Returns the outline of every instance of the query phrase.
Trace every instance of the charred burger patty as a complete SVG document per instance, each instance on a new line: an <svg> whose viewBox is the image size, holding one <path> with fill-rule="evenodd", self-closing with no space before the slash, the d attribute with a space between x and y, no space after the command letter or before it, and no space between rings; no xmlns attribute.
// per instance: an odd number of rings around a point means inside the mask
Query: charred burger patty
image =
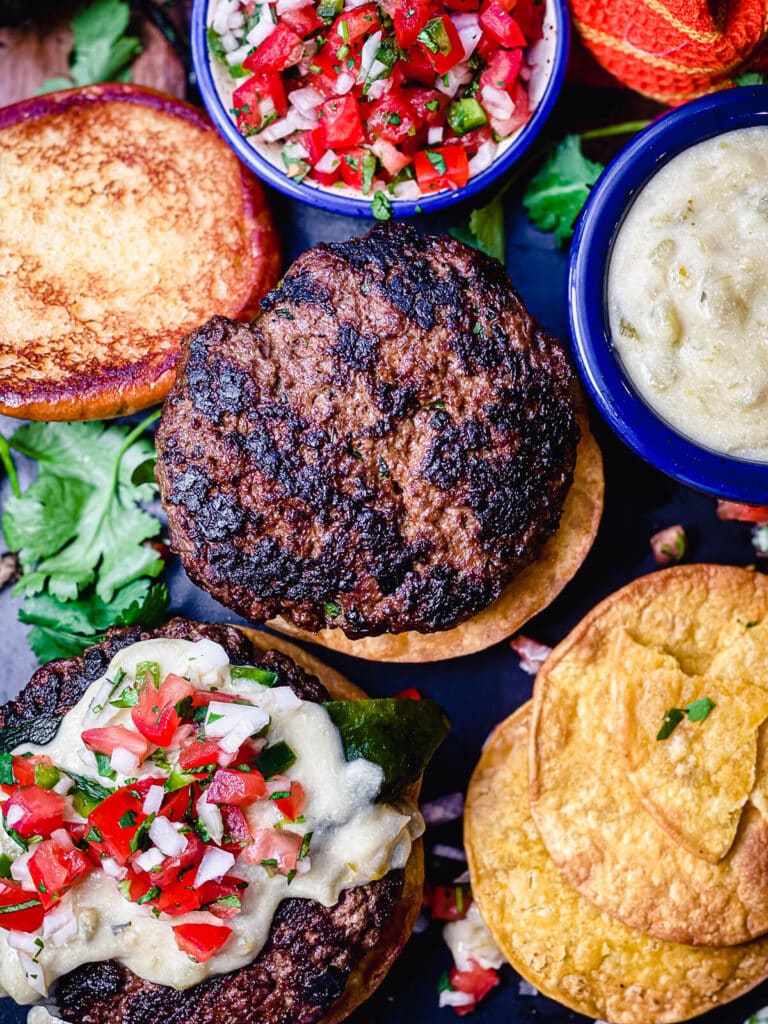
<svg viewBox="0 0 768 1024"><path fill-rule="evenodd" d="M61 1018L81 1024L221 1024L315 1024L344 993L348 979L364 958L381 940L403 891L403 871L390 871L382 880L345 890L334 907L326 907L312 900L284 899L276 913L266 945L251 965L181 991L144 981L115 961L86 964L58 981L53 995ZM76 704L91 683L104 674L113 656L122 648L152 637L198 640L206 637L223 646L233 663L249 663L278 673L281 685L289 685L302 700L327 701L328 693L316 678L307 674L289 658L276 651L257 652L246 638L232 627L205 625L176 618L160 629L148 632L133 628L111 630L107 640L87 651L85 657L54 661L38 670L18 697L0 709L0 727L6 729L35 720L40 731L37 741L47 742L52 725Z"/></svg>
<svg viewBox="0 0 768 1024"><path fill-rule="evenodd" d="M250 326L217 317L187 339L182 364L158 430L158 473L173 542L190 576L219 600L255 622L281 614L302 628L340 627L350 637L411 630L429 632L451 628L486 607L535 556L557 527L572 477L579 434L570 390L571 374L563 349L530 316L500 264L449 238L425 238L402 226L377 226L365 238L319 246L303 254L262 304L263 314Z"/></svg>

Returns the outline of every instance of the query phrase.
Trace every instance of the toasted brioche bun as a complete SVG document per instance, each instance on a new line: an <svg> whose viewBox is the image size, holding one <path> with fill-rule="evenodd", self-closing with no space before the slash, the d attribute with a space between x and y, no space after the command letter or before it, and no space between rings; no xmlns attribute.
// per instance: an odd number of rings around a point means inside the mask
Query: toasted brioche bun
<svg viewBox="0 0 768 1024"><path fill-rule="evenodd" d="M511 635L554 600L579 569L594 542L603 509L604 482L601 452L590 430L586 413L581 406L578 415L582 435L578 447L573 483L565 501L559 529L546 543L536 560L524 569L486 609L453 629L430 634L409 632L351 640L339 629L324 629L315 634L299 629L282 617L269 621L268 626L290 636L322 645L342 653L372 660L395 662L421 662L442 660L471 654L484 649Z"/></svg>
<svg viewBox="0 0 768 1024"><path fill-rule="evenodd" d="M528 757L533 705L529 702L496 728L485 747L467 791L464 831L473 894L483 917L506 958L537 990L586 1016L620 1024L668 1024L701 1014L740 996L766 978L768 971L768 939L762 938L742 945L725 947L695 947L652 939L612 918L585 898L562 877L536 831L527 798Z"/></svg>
<svg viewBox="0 0 768 1024"><path fill-rule="evenodd" d="M414 843L406 868L403 892L393 914L383 928L380 939L376 946L365 955L355 971L349 976L344 993L322 1020L322 1024L339 1024L354 1010L367 1000L383 980L391 966L400 954L411 934L422 905L424 881L424 860L422 839ZM318 677L334 700L366 699L366 694L342 675L303 649L285 640L257 629L238 627L256 647L262 650L276 649L287 655L306 671ZM420 785L411 790L412 799L417 799Z"/></svg>
<svg viewBox="0 0 768 1024"><path fill-rule="evenodd" d="M0 194L4 211L0 225L0 411L27 419L71 420L121 416L163 400L172 382L183 336L215 314L247 318L279 275L281 257L278 239L261 186L240 164L203 113L179 100L145 88L106 83L29 99L0 110Z"/></svg>

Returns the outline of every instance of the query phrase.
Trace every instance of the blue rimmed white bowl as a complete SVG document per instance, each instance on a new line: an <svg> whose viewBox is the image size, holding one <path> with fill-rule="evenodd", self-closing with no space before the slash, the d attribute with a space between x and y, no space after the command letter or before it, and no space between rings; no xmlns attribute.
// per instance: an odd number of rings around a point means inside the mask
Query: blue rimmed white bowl
<svg viewBox="0 0 768 1024"><path fill-rule="evenodd" d="M470 178L466 186L457 190L446 190L410 199L391 198L394 217L402 217L437 210L460 202L484 190L506 174L538 136L550 114L559 94L566 70L570 33L567 0L546 0L544 38L533 47L534 66L529 92L535 107L528 123L500 145L499 153L487 169ZM191 20L192 57L201 97L211 118L221 134L243 163L265 182L291 197L332 212L353 216L372 217L370 196L363 196L350 189L324 186L307 181L297 182L285 175L279 145L259 143L256 136L246 138L241 135L219 93L212 70L206 35L208 0L195 0Z"/></svg>
<svg viewBox="0 0 768 1024"><path fill-rule="evenodd" d="M590 395L613 429L634 452L670 476L690 486L720 497L751 504L768 504L768 464L717 453L690 440L671 427L645 403L623 370L611 340L607 299L607 279L613 245L620 226L639 191L665 163L693 145L723 133L742 128L768 124L768 86L752 86L716 93L685 105L655 121L623 149L598 180L576 226L569 259L568 288L569 318L577 363Z"/></svg>

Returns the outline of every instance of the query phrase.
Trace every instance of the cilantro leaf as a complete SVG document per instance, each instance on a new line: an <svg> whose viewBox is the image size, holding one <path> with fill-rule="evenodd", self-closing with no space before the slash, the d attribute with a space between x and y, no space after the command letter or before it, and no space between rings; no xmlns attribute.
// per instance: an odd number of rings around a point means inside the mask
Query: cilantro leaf
<svg viewBox="0 0 768 1024"><path fill-rule="evenodd" d="M392 216L393 209L392 204L389 198L383 190L377 190L374 194L371 204L371 211L374 218L378 220L389 220Z"/></svg>
<svg viewBox="0 0 768 1024"><path fill-rule="evenodd" d="M169 602L169 591L165 583L153 583L150 579L142 578L117 591L111 602L104 602L94 593L78 601L62 602L50 594L28 596L19 614L20 621L33 627L28 636L29 644L42 663L56 658L80 655L89 646L101 641L107 628L112 625L124 626L139 623L150 628L164 622Z"/></svg>
<svg viewBox="0 0 768 1024"><path fill-rule="evenodd" d="M705 720L714 708L716 704L708 697L704 697L694 701L686 706L686 711L689 721L693 722Z"/></svg>
<svg viewBox="0 0 768 1024"><path fill-rule="evenodd" d="M130 4L124 0L94 0L94 2L77 11L72 19L73 47L70 57L70 78L60 77L48 79L38 92L45 93L74 86L81 86L108 81L130 81L130 66L143 50L139 38L126 34L130 18Z"/></svg>
<svg viewBox="0 0 768 1024"><path fill-rule="evenodd" d="M734 79L736 85L741 86L761 85L766 83L766 75L757 71L749 71L741 74Z"/></svg>
<svg viewBox="0 0 768 1024"><path fill-rule="evenodd" d="M486 206L472 211L467 225L450 228L450 234L459 241L479 250L504 263L506 246L503 203L502 196L499 195Z"/></svg>
<svg viewBox="0 0 768 1024"><path fill-rule="evenodd" d="M582 152L580 135L567 135L537 174L529 183L524 193L523 202L530 218L537 227L544 231L554 231L558 244L565 243L571 238L575 222L593 186L604 169L602 164L589 160Z"/></svg>
<svg viewBox="0 0 768 1024"><path fill-rule="evenodd" d="M684 711L677 708L671 708L665 712L662 725L656 737L657 742L667 739L671 735L682 720L684 716Z"/></svg>
<svg viewBox="0 0 768 1024"><path fill-rule="evenodd" d="M2 527L9 547L18 552L24 573L13 593L37 594L45 590L62 601L75 600L83 589L95 581L97 597L109 603L116 591L143 576L158 576L164 564L156 552L141 542L160 533L159 521L141 509L138 503L155 497L155 484L132 484L131 479L135 469L152 455L152 441L141 437L144 424L131 433L126 426L109 426L97 421L79 423L34 423L19 428L9 441L13 449L40 462L38 479L21 497L8 499Z"/></svg>

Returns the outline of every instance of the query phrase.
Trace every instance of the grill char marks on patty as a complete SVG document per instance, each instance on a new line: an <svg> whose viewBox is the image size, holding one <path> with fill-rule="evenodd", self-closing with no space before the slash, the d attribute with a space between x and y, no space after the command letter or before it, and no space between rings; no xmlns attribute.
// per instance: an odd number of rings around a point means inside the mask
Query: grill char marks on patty
<svg viewBox="0 0 768 1024"><path fill-rule="evenodd" d="M344 991L349 976L382 938L403 892L404 872L391 870L383 879L344 891L336 905L327 908L312 900L288 899L280 903L265 946L250 966L216 977L182 991L144 981L114 960L83 965L57 981L53 994L60 1018L79 1024L227 1024L314 1024L322 1019ZM205 637L222 645L233 663L252 664L278 673L280 685L288 685L302 700L319 701L330 699L323 685L279 651L257 651L243 634L229 626L203 624L179 618L151 632L133 627L110 630L105 641L89 649L82 658L59 659L40 668L17 698L0 708L0 726L7 727L43 717L61 717L76 704L91 684L104 674L112 658L121 649L139 641L157 637L198 640ZM126 903L128 917L132 906Z"/></svg>
<svg viewBox="0 0 768 1024"><path fill-rule="evenodd" d="M302 628L341 627L349 637L415 630L426 632L449 629L485 608L534 557L557 528L573 472L578 437L569 366L561 345L545 333L527 311L500 264L450 238L425 238L402 226L381 225L364 238L319 246L303 254L262 303L263 314L250 326L217 317L186 339L182 365L158 430L158 473L173 543L193 581L253 622L281 614Z"/></svg>

